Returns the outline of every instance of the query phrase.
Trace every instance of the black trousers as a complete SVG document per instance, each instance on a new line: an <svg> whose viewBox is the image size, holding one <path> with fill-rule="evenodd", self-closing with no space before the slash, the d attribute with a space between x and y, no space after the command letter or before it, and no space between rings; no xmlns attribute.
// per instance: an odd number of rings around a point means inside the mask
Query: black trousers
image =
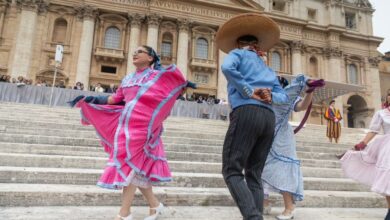
<svg viewBox="0 0 390 220"><path fill-rule="evenodd" d="M245 220L263 220L262 214L263 210L263 199L264 195L261 176L267 156L272 145L275 126L275 117L272 111L263 107L252 105L245 105L237 108L230 114L230 124L225 139L223 149L223 166L222 171L224 179L232 196Z"/></svg>

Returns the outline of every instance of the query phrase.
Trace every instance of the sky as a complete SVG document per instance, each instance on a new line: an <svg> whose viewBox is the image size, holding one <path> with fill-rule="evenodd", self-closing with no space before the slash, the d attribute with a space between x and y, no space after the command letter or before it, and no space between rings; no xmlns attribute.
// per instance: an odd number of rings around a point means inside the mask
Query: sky
<svg viewBox="0 0 390 220"><path fill-rule="evenodd" d="M380 37L385 38L383 42L381 44L378 49L381 53L384 53L390 51L390 23L389 25L390 17L390 0L370 0L375 10L373 18L373 21L374 35Z"/></svg>

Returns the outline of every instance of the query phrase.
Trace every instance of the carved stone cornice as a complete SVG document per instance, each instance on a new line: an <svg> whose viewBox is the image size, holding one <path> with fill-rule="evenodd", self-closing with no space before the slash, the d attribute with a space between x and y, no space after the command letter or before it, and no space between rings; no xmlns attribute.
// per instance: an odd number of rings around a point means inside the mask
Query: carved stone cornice
<svg viewBox="0 0 390 220"><path fill-rule="evenodd" d="M60 15L77 15L77 13L76 9L72 7L60 6L54 5L52 5L47 9L51 12L53 12Z"/></svg>
<svg viewBox="0 0 390 220"><path fill-rule="evenodd" d="M324 49L325 56L328 58L334 57L338 58L336 57L342 57L342 53L343 54L341 50L337 47L328 47Z"/></svg>
<svg viewBox="0 0 390 220"><path fill-rule="evenodd" d="M303 51L305 47L305 46L302 41L293 41L290 43L290 47L293 52L303 52Z"/></svg>
<svg viewBox="0 0 390 220"><path fill-rule="evenodd" d="M374 68L378 68L380 61L381 63L381 58L379 57L368 57L368 61L370 65L370 67Z"/></svg>
<svg viewBox="0 0 390 220"><path fill-rule="evenodd" d="M78 18L81 19L86 19L95 20L96 16L97 18L98 13L97 9L89 5L80 5L75 8L77 15Z"/></svg>
<svg viewBox="0 0 390 220"><path fill-rule="evenodd" d="M162 16L161 16L157 14L151 14L147 16L147 20L148 26L159 26L160 23L162 19Z"/></svg>
<svg viewBox="0 0 390 220"><path fill-rule="evenodd" d="M185 18L181 18L177 20L178 28L179 31L186 31L188 32L190 28L191 22L187 19Z"/></svg>
<svg viewBox="0 0 390 220"><path fill-rule="evenodd" d="M6 8L10 5L10 1L8 0L0 0L0 13L4 12Z"/></svg>
<svg viewBox="0 0 390 220"><path fill-rule="evenodd" d="M130 22L128 23L132 26L140 26L144 20L145 18L145 16L141 14L137 13L133 14L128 14L128 18Z"/></svg>

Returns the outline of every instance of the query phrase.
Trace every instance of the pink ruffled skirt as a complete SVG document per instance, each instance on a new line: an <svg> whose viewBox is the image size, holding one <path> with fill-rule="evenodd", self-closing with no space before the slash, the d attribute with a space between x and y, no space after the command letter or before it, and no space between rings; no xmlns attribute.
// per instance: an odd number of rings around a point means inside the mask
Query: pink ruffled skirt
<svg viewBox="0 0 390 220"><path fill-rule="evenodd" d="M367 146L365 150L361 151L355 151L351 150L347 151L341 160L342 168L346 176L364 184L370 186L372 191L386 196L390 196L390 134L382 136L378 136Z"/></svg>

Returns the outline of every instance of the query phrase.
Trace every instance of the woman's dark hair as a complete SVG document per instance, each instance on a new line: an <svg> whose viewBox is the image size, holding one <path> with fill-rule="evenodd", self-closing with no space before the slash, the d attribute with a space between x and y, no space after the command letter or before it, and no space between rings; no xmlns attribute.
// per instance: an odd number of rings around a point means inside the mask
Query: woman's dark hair
<svg viewBox="0 0 390 220"><path fill-rule="evenodd" d="M280 84L282 87L283 88L284 88L289 85L289 83L287 79L281 76L277 76Z"/></svg>
<svg viewBox="0 0 390 220"><path fill-rule="evenodd" d="M332 103L335 103L335 100L331 100L329 103L330 106Z"/></svg>
<svg viewBox="0 0 390 220"><path fill-rule="evenodd" d="M156 69L160 69L161 67L160 59L156 52L152 47L144 45L142 45L143 49L144 47L148 53L149 56L153 57L153 59L150 63L149 65L150 65L154 64L153 68Z"/></svg>

